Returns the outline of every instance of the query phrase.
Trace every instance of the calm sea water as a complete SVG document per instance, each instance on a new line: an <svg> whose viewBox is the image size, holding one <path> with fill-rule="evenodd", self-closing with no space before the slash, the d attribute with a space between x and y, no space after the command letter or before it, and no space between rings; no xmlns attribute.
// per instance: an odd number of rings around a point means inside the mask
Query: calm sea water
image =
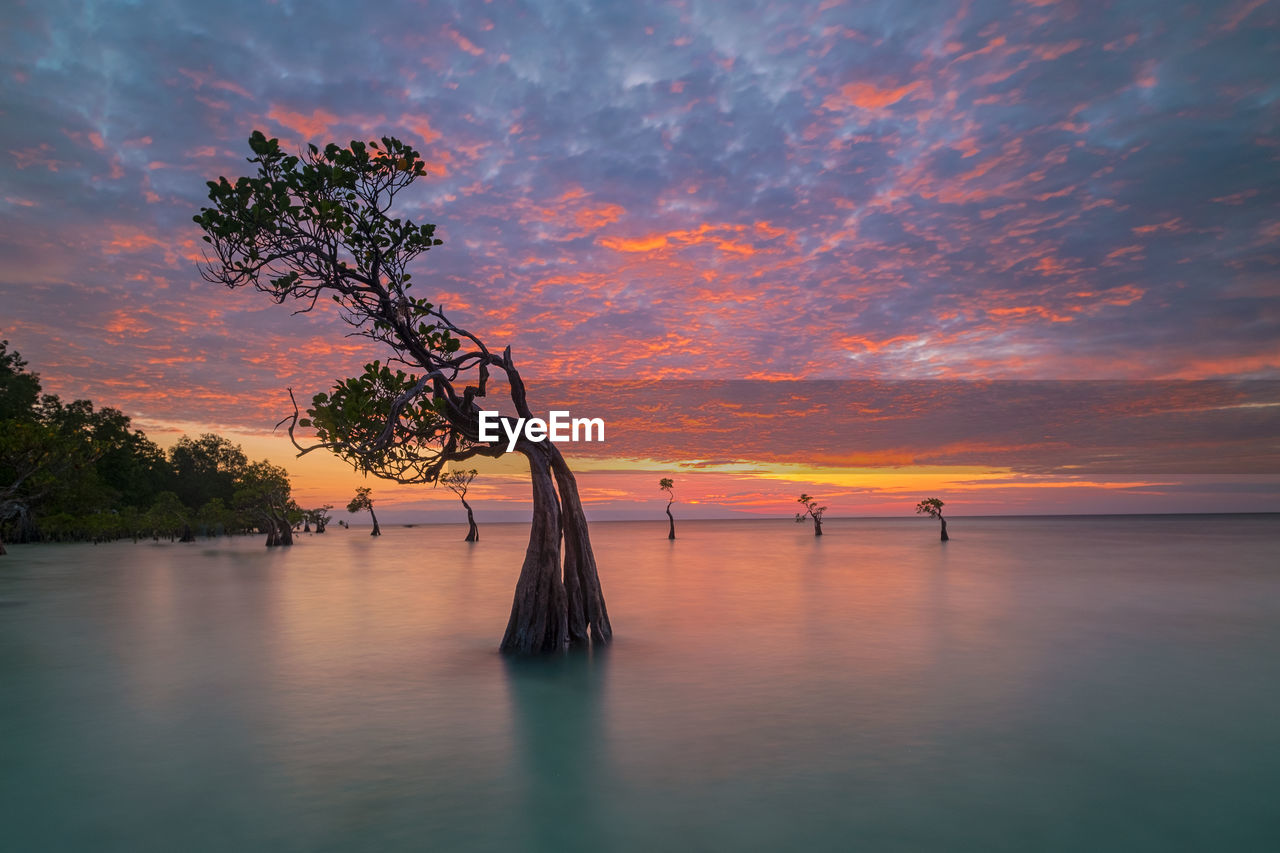
<svg viewBox="0 0 1280 853"><path fill-rule="evenodd" d="M665 520L591 526L618 641L607 653L512 664L496 654L526 538L522 525L486 525L475 547L454 527L389 528L381 539L335 528L289 549L264 549L258 538L196 543L15 547L0 562L0 844L12 851L679 850L1280 850L1280 517L956 519L945 547L928 520L829 520L823 539L790 522L682 522L677 542L667 542Z"/></svg>

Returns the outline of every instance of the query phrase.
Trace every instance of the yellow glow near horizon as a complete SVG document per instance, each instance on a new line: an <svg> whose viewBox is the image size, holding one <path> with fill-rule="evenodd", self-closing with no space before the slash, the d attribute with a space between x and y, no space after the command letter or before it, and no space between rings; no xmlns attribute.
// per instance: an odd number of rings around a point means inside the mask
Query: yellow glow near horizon
<svg viewBox="0 0 1280 853"><path fill-rule="evenodd" d="M675 475L688 504L740 510L788 512L797 492L829 493L833 505L843 503L854 509L904 504L932 494L955 501L1011 489L1024 494L1036 490L1103 490L1157 488L1169 483L1131 478L1115 481L1076 475L1058 476L1027 475L1011 469L982 466L842 466L742 460L714 463L697 460L676 462L644 458L574 457L570 448L570 457L585 503L596 506L617 502L628 505L654 500L652 477ZM289 470L297 500L304 505L344 505L358 485L373 485L384 507L414 508L457 501L451 492L429 485L404 485L363 477L331 453L319 451L299 457L285 434L220 430L229 440L239 443L251 460L266 459ZM529 502L527 461L517 452L496 459L478 458L455 467L476 467L482 475L473 486L473 494L484 502L509 505ZM211 429L193 424L152 425L148 432L161 446L171 446L182 434L195 435Z"/></svg>

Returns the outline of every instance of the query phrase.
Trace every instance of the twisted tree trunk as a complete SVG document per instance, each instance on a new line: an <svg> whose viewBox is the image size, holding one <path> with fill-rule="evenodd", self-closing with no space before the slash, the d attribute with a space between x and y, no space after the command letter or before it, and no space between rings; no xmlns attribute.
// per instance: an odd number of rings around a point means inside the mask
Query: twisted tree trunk
<svg viewBox="0 0 1280 853"><path fill-rule="evenodd" d="M478 528L474 519L472 508L464 498L460 498L463 505L467 513L468 523L469 529L464 541L469 542L475 542L479 540L478 532Z"/></svg>
<svg viewBox="0 0 1280 853"><path fill-rule="evenodd" d="M612 634L586 522L574 476L557 448L549 444L523 441L517 449L529 459L534 509L529 543L516 589L510 619L500 648L505 653L533 654L563 651L568 646L592 642L603 645L611 642Z"/></svg>
<svg viewBox="0 0 1280 853"><path fill-rule="evenodd" d="M548 444L563 510L565 556L564 561L564 576L568 597L570 639L573 644L585 644L588 640L601 645L611 643L612 631L601 587L587 524L575 478L559 450L553 445Z"/></svg>
<svg viewBox="0 0 1280 853"><path fill-rule="evenodd" d="M821 518L813 517L814 525L814 535L819 536L823 535Z"/></svg>
<svg viewBox="0 0 1280 853"><path fill-rule="evenodd" d="M292 527L286 514L283 514L277 518L277 526L279 530L278 545L283 546L290 546L294 544Z"/></svg>
<svg viewBox="0 0 1280 853"><path fill-rule="evenodd" d="M611 642L612 634L576 480L559 449L551 442L532 442L522 438L516 449L529 460L534 509L529 542L516 589L511 615L500 649L503 653L532 654L563 651L567 646L594 643L602 646ZM520 417L532 417L523 380L511 360L509 347L500 364L508 379L510 398Z"/></svg>
<svg viewBox="0 0 1280 853"><path fill-rule="evenodd" d="M941 523L941 542L949 541L949 538L947 530L947 521L939 514L939 519Z"/></svg>
<svg viewBox="0 0 1280 853"><path fill-rule="evenodd" d="M561 508L550 468L549 456L540 445L523 441L520 450L529 461L532 488L533 510L530 537L515 592L510 618L500 647L503 652L525 654L555 652L564 649L569 641L568 611L565 585L561 576Z"/></svg>
<svg viewBox="0 0 1280 853"><path fill-rule="evenodd" d="M266 543L266 547L289 546L294 545L291 525L289 524L287 516L280 515L272 511L267 510L262 512L268 534Z"/></svg>
<svg viewBox="0 0 1280 853"><path fill-rule="evenodd" d="M669 540L673 540L676 539L673 516L671 512L671 506L673 502L669 502L666 508L666 513L669 519Z"/></svg>
<svg viewBox="0 0 1280 853"><path fill-rule="evenodd" d="M373 527L370 536L381 536L380 526L371 505L370 510Z"/></svg>

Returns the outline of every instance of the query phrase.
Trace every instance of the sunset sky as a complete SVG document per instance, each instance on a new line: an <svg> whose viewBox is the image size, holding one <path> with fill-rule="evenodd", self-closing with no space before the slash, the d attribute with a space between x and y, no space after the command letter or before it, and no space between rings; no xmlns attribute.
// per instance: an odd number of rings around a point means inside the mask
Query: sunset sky
<svg viewBox="0 0 1280 853"><path fill-rule="evenodd" d="M287 387L310 395L383 353L348 338L334 315L293 316L258 293L226 291L199 279L200 235L191 218L205 200L205 180L246 173L246 139L256 127L291 147L395 134L423 151L432 172L405 197L401 213L437 225L444 242L414 271L418 286L496 349L510 343L539 410L572 399L575 416L607 413L607 445L573 449L589 510L598 517L663 517L657 478L674 476L685 516L789 512L801 490L822 496L832 515L908 513L919 498L937 494L958 514L1280 509L1280 2L831 2L81 3L7 1L0 43L0 330L54 392L120 408L162 444L185 432L218 431L292 469L301 503L345 502L358 479L334 459L291 460L291 446L271 428L288 410ZM522 459L480 464L478 519L518 518L528 494ZM372 482L394 521L456 516L451 494ZM1054 380L990 386L969 380ZM582 380L624 380L593 392Z"/></svg>

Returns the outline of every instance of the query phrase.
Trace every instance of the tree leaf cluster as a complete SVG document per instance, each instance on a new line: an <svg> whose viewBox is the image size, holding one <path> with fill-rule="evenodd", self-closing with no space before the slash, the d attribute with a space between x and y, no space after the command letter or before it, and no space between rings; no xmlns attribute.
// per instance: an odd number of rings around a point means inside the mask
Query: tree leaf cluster
<svg viewBox="0 0 1280 853"><path fill-rule="evenodd" d="M361 472L404 483L434 482L448 463L478 455L500 455L502 449L476 443L474 398L484 397L489 367L510 368L509 354L493 356L477 338L448 319L439 306L410 292L415 282L408 267L424 253L441 244L434 225L417 223L396 213L396 198L409 184L428 173L427 164L414 148L393 137L308 148L298 156L285 152L277 140L255 130L249 141L251 175L207 182L209 203L194 218L208 247L202 273L206 279L232 288L253 287L306 313L331 300L352 332L387 345L392 351L386 362L369 363L360 375L337 381L329 391L314 396L305 412L296 403L289 421L290 436L303 454L321 448L332 451ZM294 429L311 430L316 443L304 447ZM453 385L465 376L475 381L464 388Z"/></svg>
<svg viewBox="0 0 1280 853"><path fill-rule="evenodd" d="M290 518L301 519L300 509L288 503L288 473L267 463L250 463L240 446L213 433L180 438L167 452L133 427L128 416L108 406L97 410L89 400L65 402L55 395L42 394L39 376L29 370L25 361L0 340L0 534L9 541L101 540L145 536L177 537L189 527L207 534L250 531L260 526L260 514L253 504L257 495L270 500Z"/></svg>

